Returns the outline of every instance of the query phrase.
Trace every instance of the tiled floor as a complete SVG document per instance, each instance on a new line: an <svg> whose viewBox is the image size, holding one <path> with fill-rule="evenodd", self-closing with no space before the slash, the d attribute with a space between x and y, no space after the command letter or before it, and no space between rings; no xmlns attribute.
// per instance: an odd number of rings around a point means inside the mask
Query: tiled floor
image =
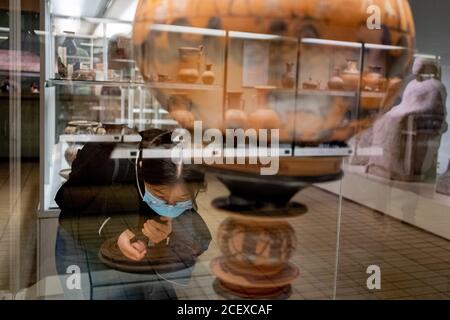
<svg viewBox="0 0 450 320"><path fill-rule="evenodd" d="M336 299L450 299L450 242L349 201L344 201L342 211L339 258L336 288ZM334 195L313 187L302 191L295 199L308 206L308 213L288 221L295 229L298 242L297 250L291 261L299 267L301 275L293 284L291 299L330 299L334 298L337 237L338 207L338 198ZM177 287L177 297L187 299L221 299L213 290L214 278L209 269L210 260L221 255L214 240L207 251L202 255L193 272L194 278L188 287ZM211 207L211 199L226 194L225 188L216 180L211 178L209 183L207 192L199 196L199 211L214 236L221 223L227 216ZM38 166L35 164L23 166L24 191L23 196L23 206L29 220L35 219L34 210L37 205L38 183ZM382 275L381 290L369 291L366 282L369 276L366 272L369 265L380 266ZM9 252L0 250L0 287L7 285ZM29 278L35 268L33 251L34 245L29 243L26 250L29 261L25 261ZM0 179L2 183L0 197L5 197L7 176L0 169ZM0 230L4 230L7 223L7 214L3 207L0 216ZM9 238L5 232L0 240L1 248L8 247L7 242ZM34 224L27 224L31 240Z"/></svg>
<svg viewBox="0 0 450 320"><path fill-rule="evenodd" d="M36 210L38 206L39 184L39 167L38 163L23 163L21 170L22 191L20 195L21 203L20 225L21 225L20 239L21 243L21 252L12 254L11 249L11 242L12 236L10 204L9 191L9 164L1 161L0 166L0 291L10 289L10 284L11 266L15 264L10 262L14 259L20 262L20 269L14 269L13 272L18 275L20 282L17 286L22 287L31 285L35 280L34 270L36 270L36 220L37 222Z"/></svg>

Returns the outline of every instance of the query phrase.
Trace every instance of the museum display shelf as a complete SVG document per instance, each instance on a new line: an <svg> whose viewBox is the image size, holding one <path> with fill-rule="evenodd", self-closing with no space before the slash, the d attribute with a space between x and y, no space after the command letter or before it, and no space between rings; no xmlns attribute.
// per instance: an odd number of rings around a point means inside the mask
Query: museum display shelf
<svg viewBox="0 0 450 320"><path fill-rule="evenodd" d="M51 79L46 82L47 86L63 85L66 86L103 86L112 87L131 88L144 87L161 89L170 90L183 90L202 91L206 91L223 90L223 87L218 85L192 84L180 83L171 82L173 83L163 82L156 82L148 84L138 81L128 81L120 80L122 81L94 80L91 81L87 80L81 80L59 79Z"/></svg>

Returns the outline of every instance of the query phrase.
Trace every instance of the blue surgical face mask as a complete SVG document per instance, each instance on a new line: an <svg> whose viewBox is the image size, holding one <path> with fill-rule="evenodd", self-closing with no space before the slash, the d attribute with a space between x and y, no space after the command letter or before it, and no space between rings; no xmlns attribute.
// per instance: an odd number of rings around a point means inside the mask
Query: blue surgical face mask
<svg viewBox="0 0 450 320"><path fill-rule="evenodd" d="M174 219L178 217L186 211L193 209L192 201L190 200L182 202L178 202L174 205L170 205L165 201L158 198L152 194L147 190L146 191L143 200L149 207L159 215L165 217Z"/></svg>

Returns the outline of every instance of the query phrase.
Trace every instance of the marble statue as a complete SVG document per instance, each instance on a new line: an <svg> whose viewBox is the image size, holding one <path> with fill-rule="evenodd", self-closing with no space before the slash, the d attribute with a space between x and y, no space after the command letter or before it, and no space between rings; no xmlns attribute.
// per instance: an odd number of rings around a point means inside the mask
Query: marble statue
<svg viewBox="0 0 450 320"><path fill-rule="evenodd" d="M358 143L358 147L366 147L371 146L382 150L382 155L373 155L366 157L356 157L351 160L351 164L358 165L366 165L366 171L371 174L394 180L405 181L426 181L434 179L436 175L437 155L442 134L447 130L446 115L446 108L445 104L447 95L446 88L439 79L439 69L435 60L419 57L414 61L413 72L415 78L407 86L403 94L401 103L393 108L378 119L371 130L362 135Z"/></svg>

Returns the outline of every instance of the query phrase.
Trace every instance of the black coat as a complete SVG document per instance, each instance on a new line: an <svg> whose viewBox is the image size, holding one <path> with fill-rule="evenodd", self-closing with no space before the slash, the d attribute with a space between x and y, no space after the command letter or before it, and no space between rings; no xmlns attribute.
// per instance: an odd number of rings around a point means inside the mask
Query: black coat
<svg viewBox="0 0 450 320"><path fill-rule="evenodd" d="M109 239L115 239L124 231L128 229L140 236L144 223L150 219L158 219L158 215L145 204L140 197L136 184L135 168L133 160L123 160L111 159L111 154L117 145L113 143L89 143L79 152L72 166L72 172L69 179L59 190L55 199L61 210L59 221L61 227L86 248L97 250L103 242ZM197 257L207 250L211 239L211 235L204 221L196 211L191 210L184 213L179 217L172 220L172 230L169 246L163 243L150 250L164 250L169 254L173 255L175 260L183 260L185 265L194 264Z"/></svg>

